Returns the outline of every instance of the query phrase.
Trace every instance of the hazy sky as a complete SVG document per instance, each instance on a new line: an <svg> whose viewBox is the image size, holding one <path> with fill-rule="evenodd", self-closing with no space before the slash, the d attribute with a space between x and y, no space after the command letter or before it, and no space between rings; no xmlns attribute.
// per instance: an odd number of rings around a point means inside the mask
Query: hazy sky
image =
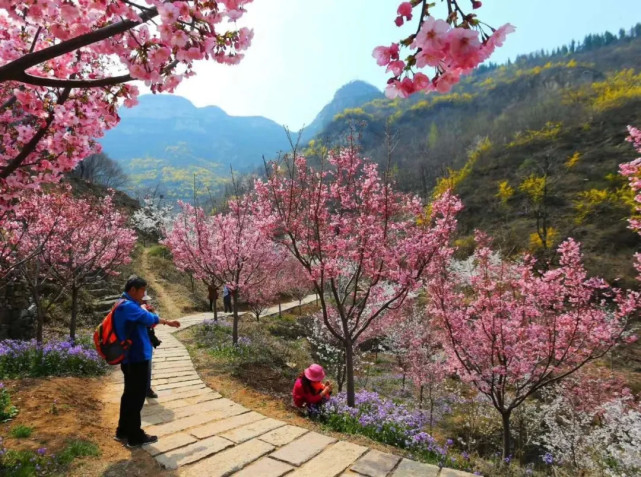
<svg viewBox="0 0 641 477"><path fill-rule="evenodd" d="M203 61L196 67L197 75L184 82L175 93L186 97L198 106L218 105L231 115L262 115L295 129L310 123L323 106L331 100L336 90L349 81L361 78L383 90L387 77L382 68L377 66L371 54L374 47L400 39L403 32L392 23L400 0L254 0L242 22L253 27L255 34L253 44L242 63L237 66L223 66ZM500 63L521 53L553 48L582 38L587 33L617 32L620 27L628 28L641 20L640 0L483 0L484 5L478 12L482 20L496 27L509 22L517 27L517 32L509 36L505 46L497 51L491 60Z"/></svg>

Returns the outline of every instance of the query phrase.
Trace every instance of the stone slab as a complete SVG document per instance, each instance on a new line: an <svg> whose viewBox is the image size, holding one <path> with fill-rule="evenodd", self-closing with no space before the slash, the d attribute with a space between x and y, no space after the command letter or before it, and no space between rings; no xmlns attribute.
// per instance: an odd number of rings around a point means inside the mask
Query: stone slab
<svg viewBox="0 0 641 477"><path fill-rule="evenodd" d="M183 371L178 371L165 370L161 370L152 373L152 379L168 379L181 377L195 375L193 376L198 376L197 372L189 370Z"/></svg>
<svg viewBox="0 0 641 477"><path fill-rule="evenodd" d="M189 445L155 456L156 460L164 467L170 469L174 469L202 459L216 453L233 445L233 443L216 435L207 439L198 441Z"/></svg>
<svg viewBox="0 0 641 477"><path fill-rule="evenodd" d="M186 390L182 390L179 392L169 393L159 396L159 398L151 400L147 401L155 404L159 403L163 403L176 400L182 400L202 395L215 394L210 388L204 387L197 388Z"/></svg>
<svg viewBox="0 0 641 477"><path fill-rule="evenodd" d="M407 459L403 459L391 477L437 477L439 472L439 467L427 464L420 463Z"/></svg>
<svg viewBox="0 0 641 477"><path fill-rule="evenodd" d="M448 468L442 468L441 473L440 472L439 477L475 477L475 475L471 473L459 470L452 469Z"/></svg>
<svg viewBox="0 0 641 477"><path fill-rule="evenodd" d="M156 391L159 392L165 390L179 388L186 387L194 385L205 385L199 378L197 379L193 379L186 381L179 382L173 381L167 384L160 385L156 386Z"/></svg>
<svg viewBox="0 0 641 477"><path fill-rule="evenodd" d="M174 414L176 419L184 418L185 417L196 414L211 411L217 411L219 410L227 412L228 409L230 413L229 416L236 415L248 411L246 408L230 400L223 398L214 400L179 408L174 410Z"/></svg>
<svg viewBox="0 0 641 477"><path fill-rule="evenodd" d="M224 408L224 409L202 413L195 415L193 415L162 424L150 427L145 430L148 434L162 436L182 431L208 422L222 419L231 415L230 412L235 412L239 414L244 411L231 408Z"/></svg>
<svg viewBox="0 0 641 477"><path fill-rule="evenodd" d="M368 450L366 447L361 446L348 442L340 441L326 449L287 476L296 477L334 477L344 471Z"/></svg>
<svg viewBox="0 0 641 477"><path fill-rule="evenodd" d="M246 467L239 472L233 474L234 477L280 477L295 468L291 465L266 457L264 457Z"/></svg>
<svg viewBox="0 0 641 477"><path fill-rule="evenodd" d="M351 470L367 477L386 477L397 464L400 460L400 457L374 450L371 450L358 460L351 468Z"/></svg>
<svg viewBox="0 0 641 477"><path fill-rule="evenodd" d="M174 415L170 409L166 411L144 416L141 416L141 426L145 427L157 425L169 422L174 419Z"/></svg>
<svg viewBox="0 0 641 477"><path fill-rule="evenodd" d="M186 392L194 390L206 388L204 382L199 384L195 384L178 388L170 389L160 389L156 391L159 397L163 397L174 394L179 393Z"/></svg>
<svg viewBox="0 0 641 477"><path fill-rule="evenodd" d="M154 444L146 445L142 447L153 456L190 444L197 441L194 437L185 433L177 433L159 440Z"/></svg>
<svg viewBox="0 0 641 477"><path fill-rule="evenodd" d="M285 426L274 430L261 436L260 439L277 447L283 446L290 443L297 438L308 432L308 430L300 427L289 425Z"/></svg>
<svg viewBox="0 0 641 477"><path fill-rule="evenodd" d="M253 411L206 424L190 430L190 434L201 439L233 429L260 420L265 419L265 416Z"/></svg>
<svg viewBox="0 0 641 477"><path fill-rule="evenodd" d="M228 449L206 458L194 464L183 469L179 475L187 477L225 477L240 470L244 467L270 452L275 448L271 445L257 439L253 439L244 443Z"/></svg>
<svg viewBox="0 0 641 477"><path fill-rule="evenodd" d="M274 419L269 418L261 420L227 431L220 435L225 438L236 443L241 443L280 427L284 426L285 422Z"/></svg>
<svg viewBox="0 0 641 477"><path fill-rule="evenodd" d="M146 416L164 412L204 402L220 399L221 395L218 393L213 392L197 395L192 397L165 402L155 403L151 403L151 402L144 406L141 412L141 416L145 417Z"/></svg>
<svg viewBox="0 0 641 477"><path fill-rule="evenodd" d="M155 369L177 369L181 368L194 369L193 363L189 360L182 362L163 362L162 364L158 363L154 363L152 366L152 371Z"/></svg>
<svg viewBox="0 0 641 477"><path fill-rule="evenodd" d="M314 432L310 432L295 440L276 451L271 457L294 465L299 466L313 457L318 454L329 445L337 441L336 439Z"/></svg>
<svg viewBox="0 0 641 477"><path fill-rule="evenodd" d="M193 373L189 373L182 376L168 376L164 377L160 376L152 376L152 383L159 385L162 384L168 384L173 382L177 383L180 382L189 381L201 378L197 373Z"/></svg>

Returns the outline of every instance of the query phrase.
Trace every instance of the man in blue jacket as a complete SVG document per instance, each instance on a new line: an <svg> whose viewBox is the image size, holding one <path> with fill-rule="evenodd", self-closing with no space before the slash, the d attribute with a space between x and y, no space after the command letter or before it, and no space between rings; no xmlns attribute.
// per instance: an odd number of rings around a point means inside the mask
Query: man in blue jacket
<svg viewBox="0 0 641 477"><path fill-rule="evenodd" d="M179 321L169 321L160 319L157 315L141 307L143 297L146 291L147 282L138 276L128 278L122 298L124 300L114 311L113 319L116 333L119 339L130 339L132 343L121 365L121 369L124 375L124 390L121 400L119 422L115 438L123 443L126 439L128 447L135 447L158 441L157 437L146 434L141 428L141 411L144 404L148 386L148 377L150 362L152 355L152 348L147 329L158 324L162 324L174 327L180 327Z"/></svg>

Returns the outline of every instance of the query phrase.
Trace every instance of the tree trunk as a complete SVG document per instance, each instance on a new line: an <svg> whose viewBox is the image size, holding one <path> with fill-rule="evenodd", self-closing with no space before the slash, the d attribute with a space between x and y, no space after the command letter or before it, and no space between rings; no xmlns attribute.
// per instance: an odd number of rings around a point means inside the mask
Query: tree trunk
<svg viewBox="0 0 641 477"><path fill-rule="evenodd" d="M72 293L71 313L70 328L70 334L69 332L71 342L75 344L76 330L77 321L78 301L78 295L79 287L74 284L71 291Z"/></svg>
<svg viewBox="0 0 641 477"><path fill-rule="evenodd" d="M503 428L503 459L504 459L510 456L511 439L510 432L510 419L511 411L499 411L501 412Z"/></svg>
<svg viewBox="0 0 641 477"><path fill-rule="evenodd" d="M218 322L217 299L214 299L213 302L213 307L214 321Z"/></svg>
<svg viewBox="0 0 641 477"><path fill-rule="evenodd" d="M355 406L355 386L354 377L353 354L353 345L350 340L346 340L345 345L345 362L346 366L347 404L348 406L353 407Z"/></svg>
<svg viewBox="0 0 641 477"><path fill-rule="evenodd" d="M44 314L42 310L42 306L40 300L39 290L37 288L33 290L33 295L35 306L36 304L37 324L36 339L38 344L42 344L43 338Z"/></svg>
<svg viewBox="0 0 641 477"><path fill-rule="evenodd" d="M278 312L279 318L282 318L282 315L281 304L279 300L278 307Z"/></svg>
<svg viewBox="0 0 641 477"><path fill-rule="evenodd" d="M402 391L405 391L406 375L407 374L403 373L402 384Z"/></svg>
<svg viewBox="0 0 641 477"><path fill-rule="evenodd" d="M433 422L434 400L432 390L432 385L430 384L429 392L430 410L430 424L429 428L430 430L430 434L432 433L433 423Z"/></svg>
<svg viewBox="0 0 641 477"><path fill-rule="evenodd" d="M238 309L238 293L236 289L232 293L232 300L233 322L233 335L232 333L233 340L233 344L236 345L238 344L238 324L239 320Z"/></svg>

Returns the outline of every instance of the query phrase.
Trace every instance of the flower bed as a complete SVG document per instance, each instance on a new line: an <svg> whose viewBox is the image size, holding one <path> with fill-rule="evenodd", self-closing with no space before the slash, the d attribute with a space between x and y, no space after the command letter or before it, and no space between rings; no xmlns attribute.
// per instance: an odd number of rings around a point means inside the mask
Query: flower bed
<svg viewBox="0 0 641 477"><path fill-rule="evenodd" d="M449 467L453 467L469 470L471 465L467 456L454 456L449 452L453 443L450 439L442 446L435 439L425 431L429 422L429 418L423 411L410 409L405 406L383 398L374 392L361 391L356 393L355 400L355 407L349 407L346 403L346 394L342 393L332 398L312 415L334 430L347 433L364 435L374 440L410 451L413 456L423 461Z"/></svg>
<svg viewBox="0 0 641 477"><path fill-rule="evenodd" d="M104 374L108 367L105 361L99 357L91 345L72 343L65 341L53 341L39 345L35 340L27 341L5 340L0 342L0 379L7 378L56 376L92 376Z"/></svg>

